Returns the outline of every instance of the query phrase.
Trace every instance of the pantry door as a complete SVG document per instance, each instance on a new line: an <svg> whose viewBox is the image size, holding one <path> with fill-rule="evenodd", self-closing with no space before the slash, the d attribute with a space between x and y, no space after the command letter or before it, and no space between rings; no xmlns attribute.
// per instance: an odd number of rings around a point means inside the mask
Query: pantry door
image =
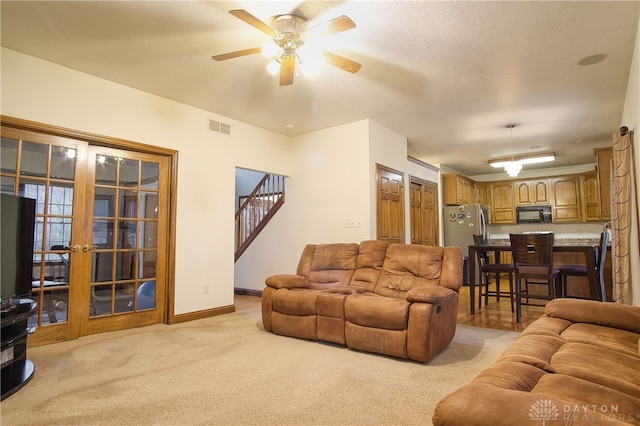
<svg viewBox="0 0 640 426"><path fill-rule="evenodd" d="M165 322L168 244L169 157L94 146L85 141L2 125L1 162L1 192L37 199L32 288L32 297L39 305L28 321L34 331L28 343L33 346L76 338L83 335Z"/></svg>

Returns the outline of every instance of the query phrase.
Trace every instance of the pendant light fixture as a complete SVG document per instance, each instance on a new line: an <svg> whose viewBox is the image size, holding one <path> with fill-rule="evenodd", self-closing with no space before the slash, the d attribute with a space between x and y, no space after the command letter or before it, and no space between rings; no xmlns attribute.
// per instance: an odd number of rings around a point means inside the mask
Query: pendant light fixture
<svg viewBox="0 0 640 426"><path fill-rule="evenodd" d="M509 177L517 177L524 164L531 164L554 161L556 157L554 152L542 152L544 153L539 153L527 155L522 155L514 156L512 153L511 157L506 158L494 159L488 161L489 165L496 168L504 168ZM512 149L513 151L513 129L517 124L508 124L504 126L510 130L510 140Z"/></svg>

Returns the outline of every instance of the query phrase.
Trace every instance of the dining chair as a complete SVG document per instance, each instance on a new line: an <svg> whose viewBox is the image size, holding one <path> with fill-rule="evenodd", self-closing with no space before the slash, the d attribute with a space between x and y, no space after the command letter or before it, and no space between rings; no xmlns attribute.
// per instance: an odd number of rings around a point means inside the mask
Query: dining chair
<svg viewBox="0 0 640 426"><path fill-rule="evenodd" d="M609 242L609 231L610 223L606 223L601 233L600 240L596 256L596 260L595 264L597 281L595 288L590 284L591 295L590 299L596 300L607 301L604 276L604 268ZM576 276L589 277L589 272L585 265L566 265L558 267L561 275L562 297L567 297L568 276ZM599 288L600 294L593 294L595 290Z"/></svg>
<svg viewBox="0 0 640 426"><path fill-rule="evenodd" d="M515 295L516 317L517 324L521 322L521 308L523 299L527 299L527 305L530 299L540 299L553 300L560 291L560 271L553 268L553 250L554 236L553 232L541 233L510 234L510 238L515 274ZM546 294L531 291L531 285L546 286L547 290ZM523 289L522 282L525 284Z"/></svg>
<svg viewBox="0 0 640 426"><path fill-rule="evenodd" d="M491 262L487 251L477 250L476 255L480 273L480 278L478 308L482 309L482 299L484 295L484 304L488 306L488 301L489 297L495 297L498 302L501 296L508 296L510 300L511 312L514 313L514 283L513 281L514 267L513 263L495 263ZM501 291L500 284L501 274L508 274L509 282L509 291L505 292ZM473 235L475 245L486 245L486 241L483 235ZM496 284L495 291L490 290L490 279L492 274L494 276Z"/></svg>

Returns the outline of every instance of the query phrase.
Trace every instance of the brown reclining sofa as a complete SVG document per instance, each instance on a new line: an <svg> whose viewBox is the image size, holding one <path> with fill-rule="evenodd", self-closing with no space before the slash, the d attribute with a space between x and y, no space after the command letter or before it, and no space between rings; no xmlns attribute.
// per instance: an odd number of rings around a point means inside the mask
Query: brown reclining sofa
<svg viewBox="0 0 640 426"><path fill-rule="evenodd" d="M528 326L521 335L501 356L494 364L482 372L471 382L442 399L436 407L432 420L435 426L510 425L607 425L640 424L640 307L597 301L572 299L555 299L546 305L544 315Z"/></svg>
<svg viewBox="0 0 640 426"><path fill-rule="evenodd" d="M391 244L381 241L364 241L360 243L310 244L305 246L297 268L297 274L274 275L266 279L266 287L262 293L262 319L264 328L277 334L307 339L337 343L355 349L424 362L428 361L449 345L455 333L458 303L458 292L462 282L462 253L458 247L431 247L415 245Z"/></svg>

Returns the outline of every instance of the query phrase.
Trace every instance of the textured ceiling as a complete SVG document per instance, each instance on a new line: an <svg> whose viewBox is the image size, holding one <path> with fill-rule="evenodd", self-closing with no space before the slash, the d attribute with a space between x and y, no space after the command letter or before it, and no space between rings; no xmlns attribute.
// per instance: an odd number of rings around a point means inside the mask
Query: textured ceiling
<svg viewBox="0 0 640 426"><path fill-rule="evenodd" d="M610 144L611 133L619 128L637 29L639 1L493 2L372 1L308 2L170 1L1 2L1 46L289 136L369 118L408 138L409 154L427 163L451 167L470 176L496 172L486 164L492 158L553 149L559 157L552 167L593 163L592 148ZM262 45L270 37L228 13L231 9L244 9L268 24L273 16L294 13L316 24L344 14L356 22L356 28L327 37L325 49L363 64L356 75L325 64L315 77L297 76L293 85L281 87L264 69L269 60L258 54L216 63L210 56ZM605 61L588 67L577 64L584 56L606 54ZM517 123L512 137L505 124Z"/></svg>

